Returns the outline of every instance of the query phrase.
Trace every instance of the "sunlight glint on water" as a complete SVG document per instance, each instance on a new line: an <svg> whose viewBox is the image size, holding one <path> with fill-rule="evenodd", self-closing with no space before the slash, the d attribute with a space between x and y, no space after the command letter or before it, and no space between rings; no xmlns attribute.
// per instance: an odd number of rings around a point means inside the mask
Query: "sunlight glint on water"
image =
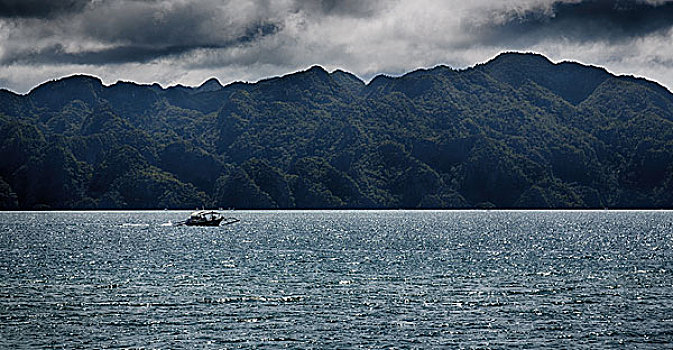
<svg viewBox="0 0 673 350"><path fill-rule="evenodd" d="M526 212L490 211L269 211L232 213L243 221L219 228L173 227L164 224L184 219L186 212L134 212L0 213L0 348L32 347L83 348L138 347L155 348L220 348L257 347L270 348L425 347L528 348L665 347L673 345L673 212L653 211Z"/></svg>

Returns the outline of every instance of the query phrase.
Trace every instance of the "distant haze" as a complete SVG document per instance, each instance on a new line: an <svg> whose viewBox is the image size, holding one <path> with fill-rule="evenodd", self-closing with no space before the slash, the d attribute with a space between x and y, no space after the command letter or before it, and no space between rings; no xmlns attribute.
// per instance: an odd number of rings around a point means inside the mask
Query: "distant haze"
<svg viewBox="0 0 673 350"><path fill-rule="evenodd" d="M604 67L614 73L642 76L673 88L673 0L635 0L631 1L583 0L442 1L436 0L392 1L316 0L251 1L115 0L0 0L0 87L23 94L42 82L77 73L97 75L107 84L122 80L169 85L199 85L213 76L224 84L238 80L251 81L299 70L318 63L329 70L341 68L368 80L378 73L396 74L440 64L461 68L484 62L501 52L512 50L540 52L555 61L570 60Z"/></svg>

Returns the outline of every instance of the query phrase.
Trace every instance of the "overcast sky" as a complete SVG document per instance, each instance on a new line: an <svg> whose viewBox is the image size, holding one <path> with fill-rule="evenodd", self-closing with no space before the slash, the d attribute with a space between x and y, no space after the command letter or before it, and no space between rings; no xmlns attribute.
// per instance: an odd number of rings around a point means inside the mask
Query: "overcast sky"
<svg viewBox="0 0 673 350"><path fill-rule="evenodd" d="M367 80L380 73L397 75L419 68L445 64L455 68L463 68L487 61L502 51L530 51L544 54L553 61L570 60L604 67L614 73L642 76L673 88L673 0L633 0L629 1L587 0L457 0L453 1L415 0L366 1L346 0L301 1L297 0L200 0L0 0L0 86L23 94L42 82L77 73L97 75L108 85L120 80L148 83L198 85L210 77L216 77L224 84L236 81L256 81L263 78L290 73L317 64L331 70L338 68L351 72Z"/></svg>

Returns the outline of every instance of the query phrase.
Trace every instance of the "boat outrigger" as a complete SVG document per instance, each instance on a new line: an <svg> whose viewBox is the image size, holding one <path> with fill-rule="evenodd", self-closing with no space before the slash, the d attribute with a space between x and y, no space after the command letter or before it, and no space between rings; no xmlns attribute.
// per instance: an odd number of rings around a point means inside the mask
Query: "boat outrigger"
<svg viewBox="0 0 673 350"><path fill-rule="evenodd" d="M226 225L235 223L241 221L235 218L225 218L217 211L202 210L191 213L190 217L186 220L174 223L175 226L180 226L184 225L189 226L218 226L221 224Z"/></svg>

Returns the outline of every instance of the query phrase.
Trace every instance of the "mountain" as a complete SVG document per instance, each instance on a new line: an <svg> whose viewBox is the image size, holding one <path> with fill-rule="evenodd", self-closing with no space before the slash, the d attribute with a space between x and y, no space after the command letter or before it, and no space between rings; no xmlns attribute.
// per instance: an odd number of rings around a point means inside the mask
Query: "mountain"
<svg viewBox="0 0 673 350"><path fill-rule="evenodd" d="M460 71L446 66L415 70L399 77L377 76L368 83L341 69L330 73L320 66L254 83L234 83L223 86L214 78L197 87L145 85L122 81L106 87L99 78L78 75L44 83L24 96L0 89L0 209L93 208L191 208L199 206L237 208L673 208L673 94L664 87L644 79L610 74L605 69L572 62L553 63L542 55L526 53L503 53L488 62Z"/></svg>

